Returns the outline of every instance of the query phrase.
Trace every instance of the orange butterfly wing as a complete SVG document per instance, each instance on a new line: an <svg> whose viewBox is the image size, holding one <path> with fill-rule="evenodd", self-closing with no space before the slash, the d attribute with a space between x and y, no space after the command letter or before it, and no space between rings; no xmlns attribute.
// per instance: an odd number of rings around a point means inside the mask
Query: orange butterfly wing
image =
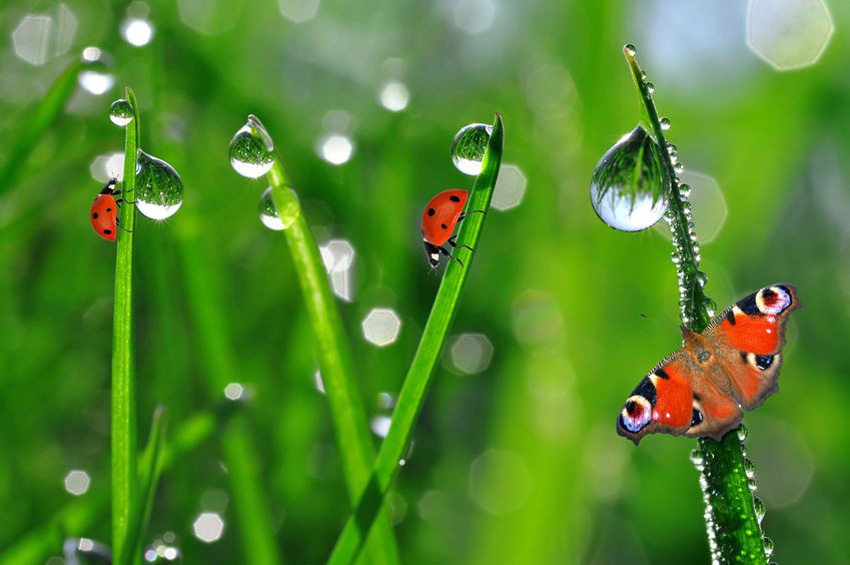
<svg viewBox="0 0 850 565"><path fill-rule="evenodd" d="M795 287L788 285L774 285L759 290L738 302L715 319L705 333L709 341L719 352L720 361L742 405L749 410L757 407L770 395L778 390L777 381L782 361L781 350L784 346L787 321L791 312L801 307Z"/></svg>

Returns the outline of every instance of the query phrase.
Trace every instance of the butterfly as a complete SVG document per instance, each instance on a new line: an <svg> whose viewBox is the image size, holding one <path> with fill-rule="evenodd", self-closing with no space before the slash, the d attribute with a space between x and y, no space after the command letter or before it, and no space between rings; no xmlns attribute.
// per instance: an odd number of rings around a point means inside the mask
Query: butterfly
<svg viewBox="0 0 850 565"><path fill-rule="evenodd" d="M685 346L663 360L642 379L626 401L617 419L617 432L637 444L648 433L665 433L695 437L710 437L720 440L725 433L738 425L743 416L742 409L752 410L764 402L766 398L778 390L777 380L782 362L781 351L785 343L785 329L790 313L800 307L795 287L783 283L763 288L732 305L715 318L702 334L681 326Z"/></svg>

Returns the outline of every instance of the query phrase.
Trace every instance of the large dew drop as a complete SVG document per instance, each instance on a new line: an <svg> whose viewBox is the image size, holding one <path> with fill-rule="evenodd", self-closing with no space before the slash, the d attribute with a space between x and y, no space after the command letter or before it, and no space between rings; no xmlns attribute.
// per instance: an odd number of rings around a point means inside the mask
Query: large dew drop
<svg viewBox="0 0 850 565"><path fill-rule="evenodd" d="M266 174L272 167L274 160L274 143L262 124L256 116L249 115L246 124L236 132L229 145L229 150L231 165L237 173L249 178L258 178Z"/></svg>
<svg viewBox="0 0 850 565"><path fill-rule="evenodd" d="M280 214L272 199L272 188L270 187L262 194L259 204L259 215L262 222L266 227L272 230L279 231L288 229L297 219L300 214L300 204L296 193L292 190L288 188L290 198L288 198L282 214Z"/></svg>
<svg viewBox="0 0 850 565"><path fill-rule="evenodd" d="M181 206L183 202L183 183L177 171L166 162L151 156L140 150L137 161L135 199L139 211L148 218L156 220L163 220L172 216Z"/></svg>
<svg viewBox="0 0 850 565"><path fill-rule="evenodd" d="M493 128L490 124L475 123L463 127L454 137L451 148L452 161L458 170L465 174L473 176L479 175L482 169L484 157Z"/></svg>
<svg viewBox="0 0 850 565"><path fill-rule="evenodd" d="M591 200L593 208L602 221L613 228L623 231L632 232L647 229L656 223L664 216L669 204L670 173L662 158L657 142L639 125L629 134L623 137L602 156L591 178Z"/></svg>
<svg viewBox="0 0 850 565"><path fill-rule="evenodd" d="M124 127L132 121L134 115L131 104L126 99L118 99L112 103L109 114L109 118L112 123L120 127Z"/></svg>

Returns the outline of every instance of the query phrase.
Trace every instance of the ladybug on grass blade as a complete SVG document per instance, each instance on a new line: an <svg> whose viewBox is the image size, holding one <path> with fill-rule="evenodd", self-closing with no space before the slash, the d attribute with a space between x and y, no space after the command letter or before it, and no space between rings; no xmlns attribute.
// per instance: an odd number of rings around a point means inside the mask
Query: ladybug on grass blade
<svg viewBox="0 0 850 565"><path fill-rule="evenodd" d="M421 229L426 256L431 267L435 268L439 266L441 256L457 261L462 264L450 251L442 246L447 243L453 248L462 247L475 251L467 245L458 245L455 240L457 236L452 234L456 226L466 215L463 211L469 195L468 191L460 189L451 189L438 193L426 206L422 216ZM484 213L480 209L468 213Z"/></svg>
<svg viewBox="0 0 850 565"><path fill-rule="evenodd" d="M115 196L120 195L122 191L116 191L117 179L112 178L101 191L97 195L91 208L90 217L93 229L99 236L109 241L115 241L117 236L118 220L118 208L123 199L116 200Z"/></svg>

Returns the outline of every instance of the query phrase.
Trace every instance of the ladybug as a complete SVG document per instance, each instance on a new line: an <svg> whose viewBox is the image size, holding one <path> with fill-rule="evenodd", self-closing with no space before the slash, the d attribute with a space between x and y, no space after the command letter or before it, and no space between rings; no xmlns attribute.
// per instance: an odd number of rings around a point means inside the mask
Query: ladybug
<svg viewBox="0 0 850 565"><path fill-rule="evenodd" d="M120 194L120 191L116 191L117 179L112 178L98 194L92 204L90 216L93 230L101 237L109 241L115 241L117 236L118 218L118 208L123 199L116 200L115 196Z"/></svg>
<svg viewBox="0 0 850 565"><path fill-rule="evenodd" d="M426 257L431 267L435 268L439 266L441 255L449 259L453 259L462 265L459 259L452 256L451 252L442 246L447 243L453 248L462 247L475 251L467 245L458 245L455 240L457 236L452 234L456 226L466 215L463 211L468 199L469 191L460 189L450 189L441 192L431 199L424 210L421 223L421 229ZM483 211L477 210L468 213L483 213Z"/></svg>

